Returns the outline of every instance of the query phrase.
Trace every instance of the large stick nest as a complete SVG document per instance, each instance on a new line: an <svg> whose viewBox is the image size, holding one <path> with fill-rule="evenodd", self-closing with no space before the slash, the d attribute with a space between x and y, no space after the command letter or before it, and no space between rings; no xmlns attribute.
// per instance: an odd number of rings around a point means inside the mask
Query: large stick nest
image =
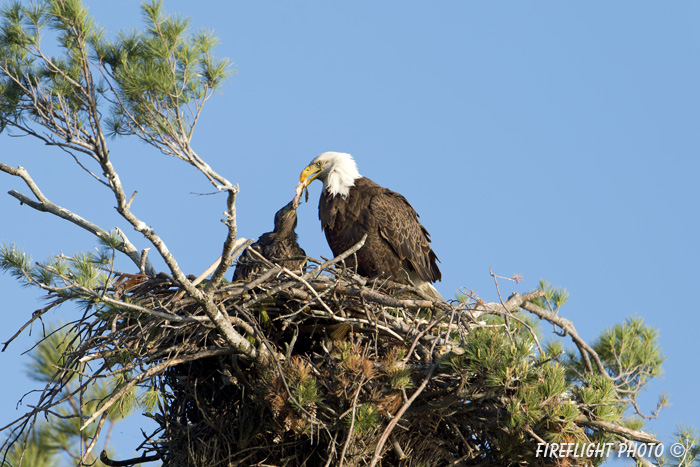
<svg viewBox="0 0 700 467"><path fill-rule="evenodd" d="M595 414L601 404L586 402L564 380L565 369L540 348L534 329L518 312L524 309L568 332L581 354L581 371L595 376L584 385L601 385L601 395L609 383L598 354L579 338L571 322L537 305L542 290L488 304L470 295L467 300L447 302L426 296L419 289L383 280L369 280L344 267L342 261L362 244L328 262L309 259L303 270L294 271L260 258L264 267L248 281L222 284L201 284L206 300L189 283L190 296L170 275L118 274L106 290L85 290L84 296L58 296L49 308L69 299L84 299L88 305L84 317L68 325L71 343L53 380L45 388L33 410L13 423L13 438L31 430L39 413L54 414L72 376L80 375L80 392L104 378L116 378L120 383L88 413L79 413L82 427L97 427L85 457L94 446L105 416L127 406L137 388L159 396L149 415L159 427L138 448L145 453L140 458L114 462L104 452L101 458L106 465L128 465L160 459L166 467L258 465L292 466L303 465L400 465L532 465L546 460L535 456L537 444L546 441L588 443L612 434L622 439L652 442L654 437L613 424ZM565 460L566 466L580 461Z"/></svg>
<svg viewBox="0 0 700 467"><path fill-rule="evenodd" d="M95 335L101 336L99 345L86 343L108 363L111 356L128 354L131 368L141 368L140 384L151 381L166 398L155 418L160 428L148 442L148 450L157 452L166 466L223 465L340 465L366 465L375 454L383 457L383 465L445 465L455 462L465 465L499 455L489 444L490 430L501 436L505 402L494 392L483 393L476 374L472 380L451 368L451 360L464 357L469 333L484 324L476 319L484 313L507 314L538 294L524 297L514 295L508 302L495 304L431 301L412 288L384 281L369 281L329 261L302 275L274 265L250 282L225 285L216 292L216 302L235 328L260 350L260 358L253 361L230 347L214 328L196 301L188 297L167 277L125 276L113 296L170 317L115 309Z"/></svg>

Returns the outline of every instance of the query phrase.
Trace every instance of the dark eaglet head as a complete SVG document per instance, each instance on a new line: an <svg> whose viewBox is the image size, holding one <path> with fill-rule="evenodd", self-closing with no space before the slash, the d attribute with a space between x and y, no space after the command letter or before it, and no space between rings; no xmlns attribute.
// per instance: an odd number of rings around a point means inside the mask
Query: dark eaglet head
<svg viewBox="0 0 700 467"><path fill-rule="evenodd" d="M279 210L275 215L274 222L274 231L278 233L284 233L293 232L297 225L297 217L296 208L293 202L290 202Z"/></svg>

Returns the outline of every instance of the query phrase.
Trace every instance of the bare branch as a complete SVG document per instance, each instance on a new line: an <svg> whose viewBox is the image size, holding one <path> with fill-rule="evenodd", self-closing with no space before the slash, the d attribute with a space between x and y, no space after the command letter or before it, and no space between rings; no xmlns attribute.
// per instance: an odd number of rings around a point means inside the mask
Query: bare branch
<svg viewBox="0 0 700 467"><path fill-rule="evenodd" d="M520 306L524 309L542 318L555 324L571 336L572 339L579 349L584 360L589 362L588 355L592 356L599 372L609 378L608 374L598 355L593 348L589 345L578 335L572 322L569 320L553 313L527 300ZM587 367L591 372L590 362Z"/></svg>
<svg viewBox="0 0 700 467"><path fill-rule="evenodd" d="M584 416L579 416L577 422L585 426L602 430L622 436L630 440L646 443L658 443L658 440L654 436L642 431L630 429L615 423L607 422L605 421L591 420Z"/></svg>
<svg viewBox="0 0 700 467"><path fill-rule="evenodd" d="M378 442L372 459L369 467L375 467L380 458L383 447L387 440L393 429L406 411L421 393L424 390L438 365L436 364L431 366L426 377L424 379L420 386L416 389L410 398L408 399L394 416L390 423L388 424Z"/></svg>
<svg viewBox="0 0 700 467"><path fill-rule="evenodd" d="M90 232L99 238L107 238L110 234L105 230L69 210L55 204L46 198L29 174L27 170L20 166L15 168L2 163L0 163L0 170L11 175L21 178L31 190L38 202L14 190L7 192L12 196L17 199L23 204L27 205L38 211L47 212L66 220ZM116 248L126 255L133 261L135 265L139 266L141 262L140 254L136 248L123 237L123 243ZM155 275L155 271L149 260L146 264L146 271L151 275Z"/></svg>
<svg viewBox="0 0 700 467"><path fill-rule="evenodd" d="M109 458L107 452L103 450L100 455L100 461L106 465L113 467L129 467L138 464L149 462L153 462L162 459L163 456L161 454L151 455L152 456L144 455L136 458L119 461L116 461Z"/></svg>
<svg viewBox="0 0 700 467"><path fill-rule="evenodd" d="M134 378L125 384L120 390L115 393L94 412L80 427L81 431L87 427L99 417L123 396L132 388L139 383L161 373L168 368L179 364L204 358L211 356L215 356L230 353L230 350L224 349L217 349L219 350L201 351L194 355L188 355L172 358L157 365L153 366L144 372L139 374Z"/></svg>

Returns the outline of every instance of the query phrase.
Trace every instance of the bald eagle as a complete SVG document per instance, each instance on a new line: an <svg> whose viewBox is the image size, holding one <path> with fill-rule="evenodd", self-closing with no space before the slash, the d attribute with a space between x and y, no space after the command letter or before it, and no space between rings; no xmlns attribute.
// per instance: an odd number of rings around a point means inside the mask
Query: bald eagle
<svg viewBox="0 0 700 467"><path fill-rule="evenodd" d="M258 257L247 250L254 249L267 259L291 270L299 268L305 261L306 252L298 245L295 229L297 224L297 216L296 209L298 205L298 199L296 198L283 207L275 214L273 231L262 234L257 241L248 247L239 258L233 277L234 281L248 279L266 267Z"/></svg>
<svg viewBox="0 0 700 467"><path fill-rule="evenodd" d="M300 180L305 187L317 178L324 183L319 202L319 217L330 248L336 256L351 248L367 234L366 244L356 253L357 265L353 257L346 259L346 264L357 269L358 273L367 277L382 277L406 284L412 283L435 298L442 298L430 283L441 280L441 273L437 265L439 261L430 246L430 235L418 220L418 214L403 196L379 185L371 180L360 175L352 155L335 152L325 152L314 159L301 173Z"/></svg>

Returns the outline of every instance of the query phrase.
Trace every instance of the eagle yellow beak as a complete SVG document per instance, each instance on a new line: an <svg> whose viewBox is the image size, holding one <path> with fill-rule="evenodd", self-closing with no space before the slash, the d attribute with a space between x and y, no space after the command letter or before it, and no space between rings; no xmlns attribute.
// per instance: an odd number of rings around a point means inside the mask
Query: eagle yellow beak
<svg viewBox="0 0 700 467"><path fill-rule="evenodd" d="M322 171L322 167L319 167L315 165L310 165L305 168L300 175L300 182L302 182L305 187L307 186L314 180L319 176Z"/></svg>

